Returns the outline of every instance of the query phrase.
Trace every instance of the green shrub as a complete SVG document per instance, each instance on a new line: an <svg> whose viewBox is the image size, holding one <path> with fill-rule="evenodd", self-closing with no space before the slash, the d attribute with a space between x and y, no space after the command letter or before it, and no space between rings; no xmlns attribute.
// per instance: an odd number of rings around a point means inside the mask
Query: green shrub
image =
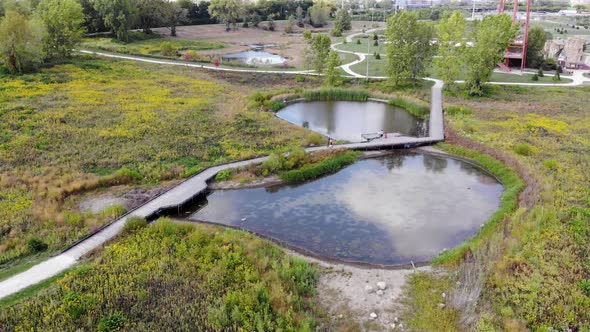
<svg viewBox="0 0 590 332"><path fill-rule="evenodd" d="M463 115L470 115L474 112L470 109L465 107L459 106L447 106L444 110L444 112L448 115L452 116Z"/></svg>
<svg viewBox="0 0 590 332"><path fill-rule="evenodd" d="M268 103L268 107L271 111L276 112L285 107L287 105L282 101L271 101Z"/></svg>
<svg viewBox="0 0 590 332"><path fill-rule="evenodd" d="M334 37L341 37L342 35L342 31L340 29L336 28L331 31L331 35Z"/></svg>
<svg viewBox="0 0 590 332"><path fill-rule="evenodd" d="M579 285L581 289L585 295L590 297L590 279L583 279L579 284Z"/></svg>
<svg viewBox="0 0 590 332"><path fill-rule="evenodd" d="M528 144L524 143L522 143L514 146L513 150L518 154L524 156L530 156L534 154L534 150L532 146Z"/></svg>
<svg viewBox="0 0 590 332"><path fill-rule="evenodd" d="M539 79L538 75L537 74L533 74L531 78L532 81L538 81Z"/></svg>
<svg viewBox="0 0 590 332"><path fill-rule="evenodd" d="M48 245L44 242L38 238L34 237L30 238L27 242L27 246L28 250L32 253L35 253L45 251L48 247Z"/></svg>
<svg viewBox="0 0 590 332"><path fill-rule="evenodd" d="M312 133L308 135L305 140L304 145L309 146L317 146L324 143L325 141L325 137L320 134L316 133Z"/></svg>
<svg viewBox="0 0 590 332"><path fill-rule="evenodd" d="M100 332L122 331L127 321L127 319L122 311L117 310L110 314L101 318L98 324L97 330Z"/></svg>
<svg viewBox="0 0 590 332"><path fill-rule="evenodd" d="M322 161L317 163L305 166L299 169L291 170L280 174L280 177L283 181L292 183L297 182L302 182L316 178L326 174L333 173L346 166L355 162L360 154L359 152L353 151L346 151L346 152L333 156L329 157Z"/></svg>
<svg viewBox="0 0 590 332"><path fill-rule="evenodd" d="M143 177L141 175L138 171L129 169L125 167L116 171L113 176L112 183L115 184L121 184L136 183L141 181Z"/></svg>
<svg viewBox="0 0 590 332"><path fill-rule="evenodd" d="M326 89L312 90L305 91L303 95L305 99L312 101L330 101L335 100L358 101L368 101L369 95L366 91L331 88Z"/></svg>
<svg viewBox="0 0 590 332"><path fill-rule="evenodd" d="M270 174L274 174L278 172L283 169L284 160L284 156L274 153L270 155L268 159L263 162L260 167L261 167L263 176L266 176Z"/></svg>
<svg viewBox="0 0 590 332"><path fill-rule="evenodd" d="M544 77L544 73L542 68L539 68L537 72L538 77Z"/></svg>
<svg viewBox="0 0 590 332"><path fill-rule="evenodd" d="M399 107L404 109L414 116L422 118L429 114L429 107L421 105L413 101L403 98L398 97L389 101L389 104L394 106Z"/></svg>
<svg viewBox="0 0 590 332"><path fill-rule="evenodd" d="M133 233L137 231L146 227L147 225L147 221L145 218L137 216L132 216L128 218L127 219L125 223L124 230L125 233Z"/></svg>
<svg viewBox="0 0 590 332"><path fill-rule="evenodd" d="M544 166L548 169L552 170L557 169L557 167L558 165L556 160L552 159L547 159L543 161Z"/></svg>
<svg viewBox="0 0 590 332"><path fill-rule="evenodd" d="M222 170L216 174L215 179L217 181L223 181L228 180L232 177L233 173L233 170L231 169L225 169L223 170Z"/></svg>
<svg viewBox="0 0 590 332"><path fill-rule="evenodd" d="M378 40L374 40L373 46L379 46Z"/></svg>
<svg viewBox="0 0 590 332"><path fill-rule="evenodd" d="M160 45L160 52L162 56L175 56L177 55L177 51L173 44L170 42L165 41L167 42L162 42Z"/></svg>
<svg viewBox="0 0 590 332"><path fill-rule="evenodd" d="M380 53L377 52L376 51L374 56L376 60L380 60L381 58Z"/></svg>
<svg viewBox="0 0 590 332"><path fill-rule="evenodd" d="M552 78L553 81L558 81L562 80L560 78L560 71L558 70ZM562 67L557 67L560 68Z"/></svg>
<svg viewBox="0 0 590 332"><path fill-rule="evenodd" d="M362 44L361 43L360 39L357 39L356 44L358 45Z"/></svg>
<svg viewBox="0 0 590 332"><path fill-rule="evenodd" d="M295 77L295 81L299 83L301 83L305 82L306 78L305 75L296 75Z"/></svg>
<svg viewBox="0 0 590 332"><path fill-rule="evenodd" d="M113 205L108 207L101 212L100 211L100 215L109 219L114 219L119 217L123 215L127 212L126 208L120 205Z"/></svg>
<svg viewBox="0 0 590 332"><path fill-rule="evenodd" d="M286 157L283 165L284 169L288 170L300 167L304 165L308 162L309 158L308 154L303 148L298 146L291 149L290 153Z"/></svg>

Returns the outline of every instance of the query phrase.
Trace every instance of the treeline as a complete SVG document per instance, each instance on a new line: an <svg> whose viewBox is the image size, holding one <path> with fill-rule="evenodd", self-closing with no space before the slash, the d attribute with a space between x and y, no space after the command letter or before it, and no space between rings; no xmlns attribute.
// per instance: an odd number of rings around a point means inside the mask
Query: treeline
<svg viewBox="0 0 590 332"><path fill-rule="evenodd" d="M483 20L474 22L472 30L467 32L465 18L462 12L445 13L436 28L431 22L420 21L414 12L400 11L388 19L386 32L386 36L389 42L387 46L387 71L392 81L397 85L409 80L415 82L419 77L423 77L432 62L435 73L445 82L447 88L452 88L461 76L465 76L465 86L470 95L483 95L483 85L490 80L491 76L498 63L502 62L504 58L504 52L517 35L519 27L513 23L507 14L486 16ZM540 66L543 61L541 52L548 36L541 27L533 27L529 33L529 47L527 53L528 63L534 66ZM467 45L466 40L470 41L472 45ZM431 42L436 39L436 43Z"/></svg>

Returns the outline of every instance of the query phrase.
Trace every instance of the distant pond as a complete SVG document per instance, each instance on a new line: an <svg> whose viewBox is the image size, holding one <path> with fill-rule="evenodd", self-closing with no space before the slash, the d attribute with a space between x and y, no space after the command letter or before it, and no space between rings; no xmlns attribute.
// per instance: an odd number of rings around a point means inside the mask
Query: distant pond
<svg viewBox="0 0 590 332"><path fill-rule="evenodd" d="M276 113L279 118L337 140L343 140L353 142L362 142L362 134L378 133L381 129L386 133L398 133L406 136L421 137L427 134L426 122L414 116L402 109L385 103L369 101L365 102L335 101L319 101L315 102L304 102L291 104Z"/></svg>
<svg viewBox="0 0 590 332"><path fill-rule="evenodd" d="M188 220L212 222L242 228L283 242L292 247L304 250L318 256L348 262L360 262L374 264L395 265L429 261L445 249L451 249L475 234L498 207L503 187L496 179L480 168L466 162L433 154L400 152L385 156L362 160L334 174L309 182L297 185L280 185L272 187L213 191L203 200L181 212L179 216Z"/></svg>
<svg viewBox="0 0 590 332"><path fill-rule="evenodd" d="M228 60L237 60L247 65L257 66L260 65L279 65L283 63L288 60L278 55L267 52L261 51L245 51L243 52L223 55L222 58Z"/></svg>

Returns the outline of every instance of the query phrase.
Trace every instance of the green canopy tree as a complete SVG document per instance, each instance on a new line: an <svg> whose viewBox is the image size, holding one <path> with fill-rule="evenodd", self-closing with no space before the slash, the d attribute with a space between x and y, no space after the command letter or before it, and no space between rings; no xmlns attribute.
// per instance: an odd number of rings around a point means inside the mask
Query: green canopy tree
<svg viewBox="0 0 590 332"><path fill-rule="evenodd" d="M491 75L494 69L504 58L504 52L515 37L519 26L513 25L510 17L505 14L487 16L479 23L475 26L472 34L473 46L465 49L465 62L467 69L466 87L471 95L482 95L483 91L483 85L490 80Z"/></svg>
<svg viewBox="0 0 590 332"><path fill-rule="evenodd" d="M242 15L244 8L244 3L240 0L212 0L209 5L208 9L211 16L217 19L222 22L226 25L226 30L229 31L231 26L235 31L237 28L237 21Z"/></svg>
<svg viewBox="0 0 590 332"><path fill-rule="evenodd" d="M80 42L84 31L82 27L84 20L83 7L75 0L42 0L36 11L44 25L45 29L45 35L43 39L43 46L45 54L48 58L59 59L67 58L71 57L72 51Z"/></svg>
<svg viewBox="0 0 590 332"><path fill-rule="evenodd" d="M151 34L152 32L151 28L167 24L167 14L168 4L162 0L133 0L133 3L136 9L137 17L137 22L144 33Z"/></svg>
<svg viewBox="0 0 590 332"><path fill-rule="evenodd" d="M321 27L327 24L328 20L330 16L330 9L325 1L320 0L315 3L312 7L308 8L308 13L311 23L315 27Z"/></svg>
<svg viewBox="0 0 590 332"><path fill-rule="evenodd" d="M132 26L135 20L136 15L136 11L131 1L132 0L95 0L94 4L95 8L100 14L103 17L105 26L111 29L115 33L118 40L125 42L129 42L129 36L128 31Z"/></svg>
<svg viewBox="0 0 590 332"><path fill-rule="evenodd" d="M320 34L312 35L311 32L306 30L304 33L304 37L308 44L306 55L306 59L305 59L307 66L312 68L319 73L323 73L325 68L328 57L330 50L331 41L330 37L324 34Z"/></svg>
<svg viewBox="0 0 590 332"><path fill-rule="evenodd" d="M340 31L344 31L351 30L352 26L352 19L347 9L341 9L337 12L336 17L335 29L336 29Z"/></svg>
<svg viewBox="0 0 590 332"><path fill-rule="evenodd" d="M339 85L341 78L339 73L338 68L341 64L341 61L338 53L332 50L330 50L327 57L326 70L325 68L324 84L329 87L331 87Z"/></svg>
<svg viewBox="0 0 590 332"><path fill-rule="evenodd" d="M415 83L418 77L423 75L432 58L434 49L430 43L434 35L434 29L430 24L418 21L416 15L407 11L399 11L388 19L386 33L389 43L387 46L387 72L396 86L401 82L411 78Z"/></svg>
<svg viewBox="0 0 590 332"><path fill-rule="evenodd" d="M526 63L527 67L534 68L539 68L543 61L543 56L542 52L545 44L548 38L547 33L543 28L539 26L534 26L529 30L528 45L527 50Z"/></svg>
<svg viewBox="0 0 590 332"><path fill-rule="evenodd" d="M43 57L42 44L43 29L41 23L34 20L30 20L22 14L13 10L7 10L4 17L0 22L0 57L11 74L20 73L27 69L33 68L42 62Z"/></svg>
<svg viewBox="0 0 590 332"><path fill-rule="evenodd" d="M434 69L436 73L445 83L446 88L452 86L459 76L462 64L462 55L465 49L465 44L462 40L465 32L465 19L462 11L456 11L451 14L445 14L439 24L437 29L438 51L439 57L434 59Z"/></svg>

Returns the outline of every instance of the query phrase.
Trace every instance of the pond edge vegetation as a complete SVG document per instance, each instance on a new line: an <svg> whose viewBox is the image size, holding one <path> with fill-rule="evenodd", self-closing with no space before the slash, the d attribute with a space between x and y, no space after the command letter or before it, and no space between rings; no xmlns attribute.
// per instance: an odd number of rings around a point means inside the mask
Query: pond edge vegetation
<svg viewBox="0 0 590 332"><path fill-rule="evenodd" d="M430 113L430 107L426 102L413 97L403 95L389 96L385 97L383 96L375 96L363 89L325 88L320 89L288 91L281 90L267 93L257 92L249 97L250 101L250 108L264 108L275 113L279 111L290 104L298 102L325 101L343 101L364 102L368 101L386 103L393 106L401 108L417 118L424 119L429 117Z"/></svg>
<svg viewBox="0 0 590 332"><path fill-rule="evenodd" d="M464 158L467 158L478 163L486 170L493 174L500 182L503 186L504 190L501 196L499 207L494 213L483 225L480 230L476 235L450 250L444 252L432 260L432 265L457 265L467 252L474 249L483 241L489 237L503 220L516 210L518 206L519 196L525 186L524 182L516 171L496 158L487 154L471 149L460 146L447 143L439 143L436 147L447 153Z"/></svg>

